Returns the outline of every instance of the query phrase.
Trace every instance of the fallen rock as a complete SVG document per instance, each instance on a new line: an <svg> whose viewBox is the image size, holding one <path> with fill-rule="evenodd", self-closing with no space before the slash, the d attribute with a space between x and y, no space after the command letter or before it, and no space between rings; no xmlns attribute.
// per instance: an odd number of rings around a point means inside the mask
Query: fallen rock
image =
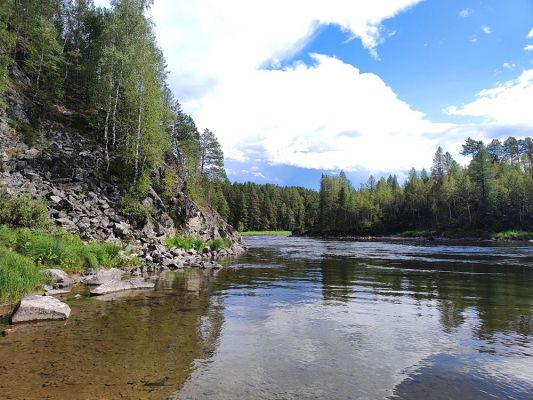
<svg viewBox="0 0 533 400"><path fill-rule="evenodd" d="M60 288L71 286L73 283L72 279L70 279L67 273L62 270L58 269L46 269L44 272L46 276L49 280L51 285L55 288L56 287L62 287Z"/></svg>
<svg viewBox="0 0 533 400"><path fill-rule="evenodd" d="M112 268L110 269L99 269L93 274L86 277L83 281L88 285L101 285L107 282L116 280L120 280L124 272L116 268Z"/></svg>
<svg viewBox="0 0 533 400"><path fill-rule="evenodd" d="M41 320L59 320L66 319L69 317L71 310L68 305L53 297L36 295L31 295L22 299L18 305L11 319L12 324Z"/></svg>
<svg viewBox="0 0 533 400"><path fill-rule="evenodd" d="M121 291L143 289L152 289L155 287L155 283L146 281L139 279L132 279L130 280L115 280L109 281L93 289L91 289L90 294L93 295L102 295Z"/></svg>
<svg viewBox="0 0 533 400"><path fill-rule="evenodd" d="M53 296L66 294L70 293L70 290L66 289L48 289L50 290L45 290L45 295L48 296Z"/></svg>

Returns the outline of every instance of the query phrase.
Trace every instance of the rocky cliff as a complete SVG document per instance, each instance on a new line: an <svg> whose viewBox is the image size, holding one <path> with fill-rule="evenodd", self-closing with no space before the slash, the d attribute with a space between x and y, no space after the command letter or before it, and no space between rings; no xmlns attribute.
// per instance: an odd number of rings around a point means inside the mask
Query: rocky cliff
<svg viewBox="0 0 533 400"><path fill-rule="evenodd" d="M120 211L119 202L122 194L119 183L102 172L102 150L88 134L81 135L79 127L80 114L62 107L53 107L37 125L30 126L29 100L17 93L11 92L2 98L7 105L6 109L0 108L0 183L11 195L29 194L35 198L45 199L50 207L52 221L69 231L78 233L86 240L118 240L134 243L162 242L165 237L180 232L184 235L196 236L205 239L229 238L242 248L242 239L236 230L228 224L210 207L201 207L179 189L170 201L163 202L158 192L152 187L141 203L150 213L144 226L134 226Z"/></svg>

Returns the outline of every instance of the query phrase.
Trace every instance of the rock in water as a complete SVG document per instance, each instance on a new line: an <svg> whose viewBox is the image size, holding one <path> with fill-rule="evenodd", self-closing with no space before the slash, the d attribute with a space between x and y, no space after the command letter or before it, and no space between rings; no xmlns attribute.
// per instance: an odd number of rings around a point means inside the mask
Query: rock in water
<svg viewBox="0 0 533 400"><path fill-rule="evenodd" d="M156 286L154 282L145 281L140 279L132 279L130 280L115 280L109 281L95 288L90 291L91 295L102 295L122 291L128 290L143 289L152 289Z"/></svg>
<svg viewBox="0 0 533 400"><path fill-rule="evenodd" d="M66 319L69 317L71 310L68 305L53 297L36 295L32 295L24 298L20 301L16 310L11 319L12 324L41 320L57 320Z"/></svg>
<svg viewBox="0 0 533 400"><path fill-rule="evenodd" d="M44 272L53 287L67 287L72 285L73 281L68 277L67 273L62 270L58 269L46 269Z"/></svg>
<svg viewBox="0 0 533 400"><path fill-rule="evenodd" d="M112 268L110 269L101 269L97 270L94 274L86 277L85 282L88 285L101 285L111 281L119 281L123 275L122 271L116 268Z"/></svg>

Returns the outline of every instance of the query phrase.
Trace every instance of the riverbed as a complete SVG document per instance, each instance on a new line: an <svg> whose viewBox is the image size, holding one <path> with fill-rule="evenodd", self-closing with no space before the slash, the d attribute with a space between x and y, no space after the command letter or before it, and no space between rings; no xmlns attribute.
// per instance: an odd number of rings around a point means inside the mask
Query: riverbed
<svg viewBox="0 0 533 400"><path fill-rule="evenodd" d="M13 334L0 339L0 398L12 399L404 399L533 399L533 244L431 242L415 241L354 242L273 236L246 237L250 252L227 262L227 267L219 271L186 270L166 273L159 278L155 291L141 291L100 298L68 298L73 313L67 321L19 325Z"/></svg>

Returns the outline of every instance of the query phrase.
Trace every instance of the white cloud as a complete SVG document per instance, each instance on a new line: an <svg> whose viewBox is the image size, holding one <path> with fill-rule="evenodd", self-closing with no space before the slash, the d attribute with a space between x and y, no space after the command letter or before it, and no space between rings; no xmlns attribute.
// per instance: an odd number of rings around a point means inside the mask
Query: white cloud
<svg viewBox="0 0 533 400"><path fill-rule="evenodd" d="M527 36L527 38L533 38L533 27L529 32Z"/></svg>
<svg viewBox="0 0 533 400"><path fill-rule="evenodd" d="M197 108L191 108L198 121L209 124L220 137L228 158L253 161L257 152L267 161L312 168L340 168L352 170L363 166L372 170L396 170L407 169L414 165L428 165L436 143L435 139L427 135L447 129L448 125L433 124L425 119L423 114L413 109L399 98L378 76L370 73L362 73L356 68L337 59L323 55L313 54L314 66L308 66L300 63L282 70L257 70L220 84ZM253 149L254 156L250 157L249 149Z"/></svg>
<svg viewBox="0 0 533 400"><path fill-rule="evenodd" d="M482 26L481 27L481 31L482 29L483 33L487 34L491 34L492 32L492 31L491 27L484 25Z"/></svg>
<svg viewBox="0 0 533 400"><path fill-rule="evenodd" d="M472 11L471 9L467 8L462 10L461 10L458 15L463 18L469 17L471 15Z"/></svg>
<svg viewBox="0 0 533 400"><path fill-rule="evenodd" d="M449 107L446 111L452 115L468 116L479 117L483 119L484 123L491 124L513 126L526 126L533 129L533 114L530 107L533 103L533 68L522 72L520 76L514 80L502 83L492 88L483 90L478 93L474 101L460 107Z"/></svg>
<svg viewBox="0 0 533 400"><path fill-rule="evenodd" d="M514 69L516 66L516 64L511 62L504 62L502 65L503 68L506 69Z"/></svg>
<svg viewBox="0 0 533 400"><path fill-rule="evenodd" d="M533 51L533 45L529 44L531 45L526 45L524 48L525 51Z"/></svg>

